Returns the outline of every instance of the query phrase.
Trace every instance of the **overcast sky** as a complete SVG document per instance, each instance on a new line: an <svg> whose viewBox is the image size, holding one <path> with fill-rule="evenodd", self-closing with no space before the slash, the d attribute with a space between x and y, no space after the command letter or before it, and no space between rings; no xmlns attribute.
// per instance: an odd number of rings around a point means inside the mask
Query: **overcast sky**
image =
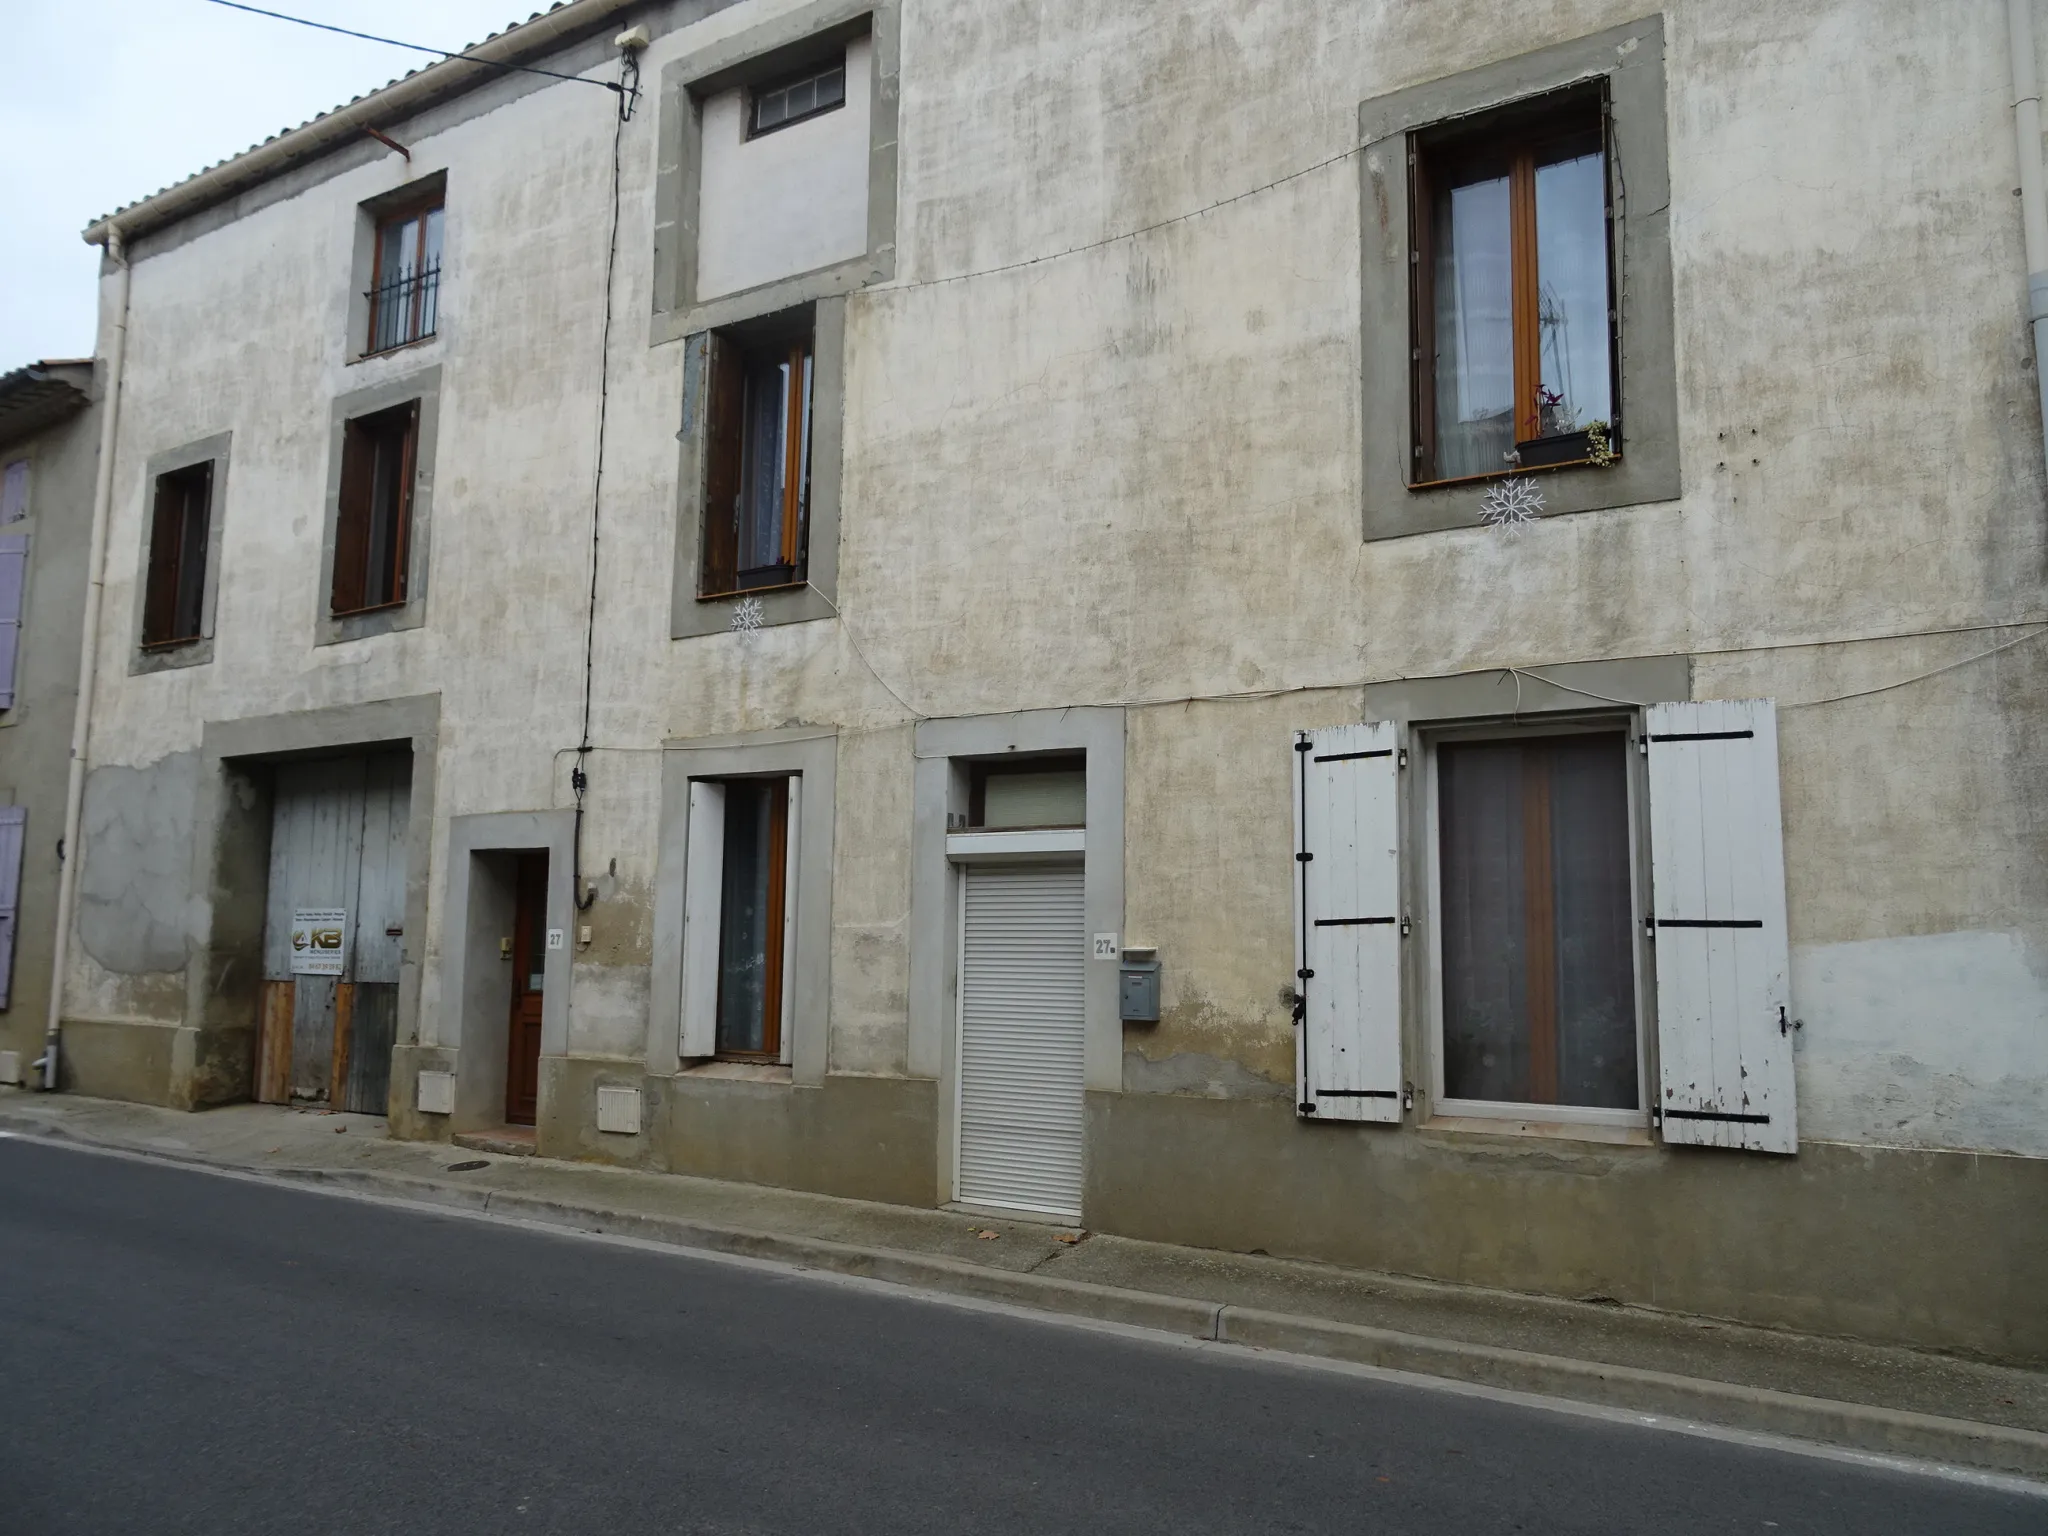
<svg viewBox="0 0 2048 1536"><path fill-rule="evenodd" d="M433 56L329 34L195 0L0 0L9 71L0 99L0 373L36 359L90 355L96 338L97 252L79 239L88 222L431 61ZM265 8L446 49L460 49L546 6L546 0L261 0Z"/></svg>

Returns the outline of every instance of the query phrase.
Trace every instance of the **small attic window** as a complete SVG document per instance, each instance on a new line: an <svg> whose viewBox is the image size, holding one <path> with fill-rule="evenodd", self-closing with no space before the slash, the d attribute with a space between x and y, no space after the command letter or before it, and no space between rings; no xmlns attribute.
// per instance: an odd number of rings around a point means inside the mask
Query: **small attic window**
<svg viewBox="0 0 2048 1536"><path fill-rule="evenodd" d="M797 74L783 76L752 88L747 137L754 138L845 106L845 62L843 54L823 63L810 65Z"/></svg>

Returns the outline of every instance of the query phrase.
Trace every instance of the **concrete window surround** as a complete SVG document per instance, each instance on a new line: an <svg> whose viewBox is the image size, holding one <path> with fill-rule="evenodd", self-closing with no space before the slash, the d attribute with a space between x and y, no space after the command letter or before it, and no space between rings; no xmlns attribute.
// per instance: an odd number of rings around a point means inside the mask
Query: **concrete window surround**
<svg viewBox="0 0 2048 1536"><path fill-rule="evenodd" d="M401 952L396 1038L401 1045L416 1041L435 795L440 696L432 694L281 715L207 722L202 730L201 765L193 823L191 889L204 895L196 904L186 975L187 1003L178 1051L194 1051L202 1032L244 1032L253 1040L263 962L271 828L270 765L280 760L397 747L408 748L412 755L404 913L405 944ZM246 1097L250 1056L242 1057L243 1090L210 1099Z"/></svg>
<svg viewBox="0 0 2048 1536"><path fill-rule="evenodd" d="M314 644L328 645L419 627L425 619L441 369L436 365L342 395L333 401L319 580L314 620ZM415 400L420 402L407 550L406 600L400 605L337 618L330 609L340 495L344 434L347 421Z"/></svg>
<svg viewBox="0 0 2048 1536"><path fill-rule="evenodd" d="M1647 1146L1647 1095L1657 1079L1652 957L1635 940L1638 1072L1643 1108L1631 1112L1544 1105L1479 1107L1460 1101L1438 1110L1442 1082L1439 875L1434 782L1436 745L1446 739L1501 739L1519 727L1639 721L1634 706L1691 698L1691 658L1669 655L1521 668L1392 681L1364 687L1364 718L1399 722L1414 765L1401 814L1403 904L1416 920L1404 978L1403 1054L1417 1091L1416 1109L1405 1125L1434 1134L1526 1135L1554 1140L1571 1138ZM1639 756L1628 753L1631 847L1637 910L1642 907L1649 865L1647 806Z"/></svg>
<svg viewBox="0 0 2048 1536"><path fill-rule="evenodd" d="M658 345L738 321L841 295L893 276L895 267L899 28L899 0L815 0L810 4L739 31L670 62L663 68L655 206L652 345ZM702 106L711 95L791 71L834 45L864 33L872 39L866 251L853 258L702 302L697 299L697 227L703 151Z"/></svg>
<svg viewBox="0 0 2048 1536"><path fill-rule="evenodd" d="M455 1108L448 1125L455 1132L504 1124L510 967L499 957L498 938L512 931L512 888L509 876L486 865L491 856L543 851L549 856L545 927L568 933L576 918L571 880L575 819L573 810L464 814L449 818L443 899L439 1007L420 1031L420 1045L445 1053L443 1069L455 1072ZM542 1057L568 1055L572 952L566 943L561 949L543 947ZM539 1090L546 1096L551 1078L543 1072Z"/></svg>
<svg viewBox="0 0 2048 1536"><path fill-rule="evenodd" d="M345 354L350 365L372 357L388 357L407 350L422 350L432 347L445 331L449 316L448 237L451 231L444 214L442 272L436 291L436 333L374 354L368 351L370 308L369 294L376 270L376 244L379 222L393 212L446 200L447 172L443 169L426 173L359 204L355 215L350 267Z"/></svg>
<svg viewBox="0 0 2048 1536"><path fill-rule="evenodd" d="M207 664L213 660L215 617L231 439L232 433L220 433L151 457L143 470L143 507L129 667L130 676ZM202 463L212 464L207 521L207 542L199 637L146 651L141 643L148 590L148 572L155 492L159 477Z"/></svg>
<svg viewBox="0 0 2048 1536"><path fill-rule="evenodd" d="M664 743L646 1066L651 1075L673 1075L692 1067L692 1075L727 1080L736 1089L760 1091L760 1070L743 1074L698 1066L680 1056L685 880L688 857L689 781L796 775L801 780L798 825L795 957L785 962L786 985L793 987L789 1083L814 1086L824 1083L828 1066L832 935L832 895L837 737L831 729L794 728Z"/></svg>
<svg viewBox="0 0 2048 1536"><path fill-rule="evenodd" d="M961 867L947 852L949 815L967 813L971 764L1021 753L1086 753L1086 812L1083 899L1088 933L1122 932L1124 916L1124 825L1125 711L1117 707L1081 707L923 721L916 727L913 802L908 1069L912 1076L938 1079L939 1091L937 1163L940 1173L939 1202L953 1199L950 1178L958 1114L955 1024ZM1084 1089L1121 1093L1124 1037L1118 998L1120 965L1089 959L1085 976Z"/></svg>
<svg viewBox="0 0 2048 1536"><path fill-rule="evenodd" d="M1662 17L1652 17L1365 101L1360 105L1363 464L1362 536L1368 541L1477 525L1488 482L1410 490L1408 472L1414 430L1411 393L1409 135L1417 130L1604 77L1610 101L1614 284L1619 303L1621 457L1615 465L1530 472L1548 516L1674 500L1681 494L1669 224L1669 182Z"/></svg>
<svg viewBox="0 0 2048 1536"><path fill-rule="evenodd" d="M701 599L698 594L706 499L709 334L693 334L685 344L683 421L679 433L678 505L669 635L675 639L730 632L737 604L751 600L759 605L761 624L774 626L836 616L843 442L845 298L823 298L813 304L812 433L805 581L802 585Z"/></svg>

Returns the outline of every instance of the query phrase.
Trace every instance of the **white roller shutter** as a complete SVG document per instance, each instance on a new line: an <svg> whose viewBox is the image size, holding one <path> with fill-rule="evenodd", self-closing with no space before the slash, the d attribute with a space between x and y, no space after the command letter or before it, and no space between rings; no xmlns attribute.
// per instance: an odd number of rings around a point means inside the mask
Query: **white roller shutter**
<svg viewBox="0 0 2048 1536"><path fill-rule="evenodd" d="M713 781L697 780L690 782L685 875L685 901L680 1056L707 1057L716 1052L725 814L725 786Z"/></svg>
<svg viewBox="0 0 2048 1536"><path fill-rule="evenodd" d="M1295 855L1298 1114L1320 1120L1399 1122L1402 1117L1401 1013L1402 923L1398 842L1400 751L1393 722L1371 722L1299 732L1295 745Z"/></svg>
<svg viewBox="0 0 2048 1536"><path fill-rule="evenodd" d="M964 876L959 1011L959 1129L956 1189L960 1201L1079 1221L1082 1195L1085 925L1082 865L967 866Z"/></svg>
<svg viewBox="0 0 2048 1536"><path fill-rule="evenodd" d="M1769 700L1657 704L1647 710L1647 756L1652 839L1652 935L1655 944L1660 1080L1656 1103L1667 1142L1790 1153L1797 1149L1791 1009L1775 708Z"/></svg>

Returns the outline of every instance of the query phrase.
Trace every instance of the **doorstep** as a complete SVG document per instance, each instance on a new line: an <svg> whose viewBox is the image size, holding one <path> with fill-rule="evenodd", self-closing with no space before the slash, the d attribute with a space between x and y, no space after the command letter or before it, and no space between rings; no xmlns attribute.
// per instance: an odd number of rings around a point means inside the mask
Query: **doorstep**
<svg viewBox="0 0 2048 1536"><path fill-rule="evenodd" d="M537 1153L537 1130L530 1126L505 1126L492 1129L457 1133L451 1137L452 1144L463 1149L509 1157L534 1157Z"/></svg>
<svg viewBox="0 0 2048 1536"><path fill-rule="evenodd" d="M377 1196L779 1262L1272 1351L1307 1355L1571 1400L2048 1480L2048 1371L1617 1306L1482 1290L1300 1261L1157 1244L984 1214L883 1205L775 1188L558 1161L459 1142L479 1155L452 1158L446 1144L390 1140L383 1120L243 1104L192 1114L140 1105L0 1088L0 1129Z"/></svg>

